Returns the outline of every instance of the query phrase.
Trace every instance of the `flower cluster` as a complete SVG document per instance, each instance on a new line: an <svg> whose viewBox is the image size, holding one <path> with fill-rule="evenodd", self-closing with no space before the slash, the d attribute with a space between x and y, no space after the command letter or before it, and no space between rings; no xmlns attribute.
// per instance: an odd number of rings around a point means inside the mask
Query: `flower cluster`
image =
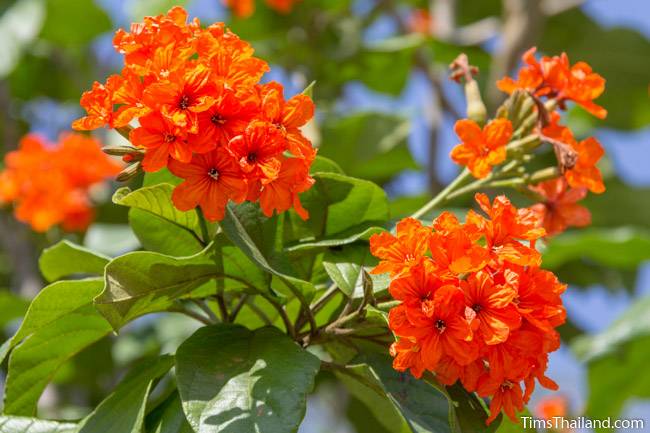
<svg viewBox="0 0 650 433"><path fill-rule="evenodd" d="M235 15L241 18L245 18L251 16L255 10L255 0L222 0L224 4L232 10ZM279 13L286 14L290 13L295 3L297 3L302 0L265 0L266 5Z"/></svg>
<svg viewBox="0 0 650 433"><path fill-rule="evenodd" d="M374 235L370 240L371 253L381 260L372 273L390 272L391 277L390 294L401 303L389 311L389 326L398 339L391 347L395 370L410 372L420 378L425 370L433 372L441 383L450 385L459 380L467 390L491 398L489 424L503 410L512 420L528 400L537 381L547 388L556 389L557 385L544 375L549 353L559 348L560 340L555 328L564 322L566 313L559 295L567 288L551 272L540 269L541 257L534 244L545 233L532 210L515 208L504 196L496 197L492 203L485 194L476 194L476 200L486 216L470 210L463 224L452 214L444 211L429 228L411 217L398 222L395 235L386 232Z"/></svg>
<svg viewBox="0 0 650 433"><path fill-rule="evenodd" d="M549 57L545 56L538 61L535 57L536 48L532 47L523 56L524 66L520 69L516 81L508 76L497 82L497 87L504 92L511 93L518 89L524 90L532 93L538 97L544 97L556 100L559 106L563 109L567 100L573 101L598 118L603 119L608 115L606 110L592 101L602 94L605 88L605 79L598 74L593 72L591 67L585 62L579 62L571 67L568 57L565 52L560 56Z"/></svg>
<svg viewBox="0 0 650 433"><path fill-rule="evenodd" d="M264 61L253 56L253 48L218 22L203 29L197 19L189 22L186 11L176 6L165 15L145 18L144 22L131 25L130 31L119 30L113 40L116 50L124 55L125 66L119 75L110 76L104 85L95 81L92 89L82 94L81 103L88 115L72 123L75 129L87 130L106 126L124 131L133 120L138 120L140 126L130 131L129 140L145 152L141 163L144 171L153 172L165 167L185 181L173 192L174 205L181 210L189 210L200 205L207 218L213 221L222 219L228 202L259 201L263 212L268 216L294 207L304 219L308 214L300 205L298 194L310 188L314 181L309 175L309 168L317 153L300 129L314 116L314 104L307 95L301 94L285 100L282 86L274 82L259 84L260 78L270 69Z"/></svg>
<svg viewBox="0 0 650 433"><path fill-rule="evenodd" d="M532 207L549 236L560 233L570 226L582 227L589 224L591 219L588 210L575 203L585 197L587 190L598 194L605 191L602 175L597 164L604 154L603 147L594 136L578 141L568 127L560 124L560 115L556 107L564 109L567 101L574 101L599 118L605 118L607 111L593 102L604 90L605 80L583 61L571 66L566 55L542 58L538 61L534 56L535 48L531 48L523 55L524 65L518 73L517 80L507 77L497 83L500 89L512 94L517 90L529 100L528 110L537 118L536 124L523 122L521 117L529 114L515 112L512 120L506 117L498 117L482 127L474 120L463 119L456 122L455 131L461 142L452 151L450 155L453 161L466 167L476 179L484 179L491 175L493 168L513 159L509 145L515 154L518 145L528 140L536 146L542 143L550 144L557 158L559 179L553 179L530 187L531 193L539 198L540 202ZM526 151L526 157L533 158L532 152ZM542 98L548 99L550 103L544 104ZM498 177L508 173L496 172ZM507 108L501 115L509 115Z"/></svg>
<svg viewBox="0 0 650 433"><path fill-rule="evenodd" d="M102 153L100 142L84 135L71 133L62 135L58 143L49 143L39 136L32 134L26 136L20 141L18 150L10 152L5 156L5 168L0 174L0 203L14 203L16 219L30 224L35 231L43 232L58 224L66 231L84 231L92 220L94 214L88 190L95 185L119 173L122 167Z"/></svg>

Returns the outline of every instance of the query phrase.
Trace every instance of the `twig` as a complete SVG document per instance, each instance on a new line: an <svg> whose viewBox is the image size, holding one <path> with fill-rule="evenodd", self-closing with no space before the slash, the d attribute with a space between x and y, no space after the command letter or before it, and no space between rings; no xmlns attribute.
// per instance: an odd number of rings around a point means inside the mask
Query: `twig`
<svg viewBox="0 0 650 433"><path fill-rule="evenodd" d="M235 306L231 311L230 316L230 321L234 321L239 313L243 307L247 302L249 295L247 294L243 294L240 298L238 302Z"/></svg>
<svg viewBox="0 0 650 433"><path fill-rule="evenodd" d="M216 323L220 321L213 311L208 305L206 305L204 301L198 300L192 300L193 303L198 306L201 310L205 312L212 321Z"/></svg>
<svg viewBox="0 0 650 433"><path fill-rule="evenodd" d="M180 313L192 318L206 325L212 325L216 322L211 321L209 318L204 316L185 307L180 303L175 307L172 308L168 311Z"/></svg>

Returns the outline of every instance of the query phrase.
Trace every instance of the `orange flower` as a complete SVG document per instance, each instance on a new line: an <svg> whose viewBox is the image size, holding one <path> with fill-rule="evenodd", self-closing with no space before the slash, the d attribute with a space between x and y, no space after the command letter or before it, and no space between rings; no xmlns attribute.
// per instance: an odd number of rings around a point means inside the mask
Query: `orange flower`
<svg viewBox="0 0 650 433"><path fill-rule="evenodd" d="M242 134L229 141L227 148L230 153L240 165L243 172L255 180L259 180L264 184L269 182L277 178L282 162L282 154L286 149L286 145L279 131L272 125L265 122L257 121L251 123Z"/></svg>
<svg viewBox="0 0 650 433"><path fill-rule="evenodd" d="M466 365L474 361L478 353L478 346L472 343L473 334L469 322L464 315L466 310L463 293L457 286L445 285L435 292L433 300L424 302L423 308L431 324L429 335L423 341L423 360L428 369L435 369L440 359L445 355L452 357L459 364Z"/></svg>
<svg viewBox="0 0 650 433"><path fill-rule="evenodd" d="M197 114L208 110L215 102L215 89L210 80L210 70L203 65L199 65L187 71L181 76L171 78L175 81L155 83L146 88L143 95L143 101L147 106L157 109L176 126L183 128L187 127L189 132L198 133L198 123Z"/></svg>
<svg viewBox="0 0 650 433"><path fill-rule="evenodd" d="M472 211L468 212L468 221L482 228L488 248L497 259L524 265L540 265L541 257L538 251L533 247L522 244L519 240L527 240L533 242L545 235L544 229L538 227L539 223L536 215L530 209L516 209L505 196L499 196L495 198L492 204L486 194L476 193L475 198L480 207L490 218L486 219Z"/></svg>
<svg viewBox="0 0 650 433"><path fill-rule="evenodd" d="M560 56L548 57L544 56L538 63L534 55L537 48L533 47L523 54L524 65L520 70L516 81L508 76L497 82L498 88L504 92L511 93L518 89L521 89L532 92L539 97L544 96L556 99L560 107L564 106L566 100L571 100L580 105L596 117L603 119L607 116L607 111L592 101L602 94L605 88L605 79L598 74L593 72L590 66L583 62L578 62L572 67L569 62L568 57L565 52Z"/></svg>
<svg viewBox="0 0 650 433"><path fill-rule="evenodd" d="M432 32L432 19L431 15L427 9L419 8L415 8L410 14L407 25L410 32L415 33L419 33L425 35L430 35Z"/></svg>
<svg viewBox="0 0 650 433"><path fill-rule="evenodd" d="M136 146L146 149L143 165L144 170L148 172L154 172L166 167L170 156L175 160L186 163L190 162L192 158L192 152L188 145L182 128L171 123L158 112L154 112L140 119L141 126L131 131L129 137L131 142Z"/></svg>
<svg viewBox="0 0 650 433"><path fill-rule="evenodd" d="M544 232L531 210L515 208L506 197L499 196L492 203L484 194L477 194L476 198L487 217L470 210L463 225L454 214L443 212L433 223L432 231L409 217L397 223L396 236L385 232L370 239L370 252L381 260L372 273L390 272L389 293L400 303L389 311L389 326L398 340L391 346L390 354L394 357L393 367L399 371L410 371L417 378L426 370L433 372L439 382L450 386L459 380L468 392L476 391L483 397L491 397L489 425L502 410L513 420L528 400L537 382L550 389L557 389L557 384L545 376L549 352L557 350L560 342L556 328L564 322L566 314L560 296L566 288L553 273L539 269L541 258L533 244Z"/></svg>
<svg viewBox="0 0 650 433"><path fill-rule="evenodd" d="M502 163L506 157L506 146L512 135L512 125L509 120L501 118L491 121L482 130L476 122L466 119L457 121L455 125L455 132L462 142L452 150L451 157L453 161L468 168L475 177L484 178L490 173L491 167Z"/></svg>
<svg viewBox="0 0 650 433"><path fill-rule="evenodd" d="M561 156L559 159L560 166L569 185L575 188L580 188L584 187L595 193L601 193L605 191L605 186L603 182L602 175L600 171L596 165L604 154L604 150L596 138L591 137L579 142L574 137L572 132L569 128L559 124L559 115L555 112L551 117L551 124L542 130L543 137L552 140L556 149L556 153L561 155L573 151L573 155L566 161Z"/></svg>
<svg viewBox="0 0 650 433"><path fill-rule="evenodd" d="M111 80L105 85L95 81L92 86L92 90L84 92L81 98L80 104L87 112L87 116L73 122L72 127L77 130L90 130L100 128L112 124L113 116L113 90Z"/></svg>
<svg viewBox="0 0 650 433"><path fill-rule="evenodd" d="M396 236L386 232L384 232L372 235L370 239L370 250L372 254L381 259L380 263L370 272L376 274L390 272L391 276L395 276L407 273L409 269L421 263L427 250L427 244L432 231L428 228L423 226L418 220L411 218L405 218L398 223L396 227Z"/></svg>
<svg viewBox="0 0 650 433"><path fill-rule="evenodd" d="M286 14L290 13L292 9L295 4L300 2L302 0L265 0L265 3L271 8L281 13Z"/></svg>
<svg viewBox="0 0 650 433"><path fill-rule="evenodd" d="M263 184L260 197L260 206L263 212L267 217L271 217L274 211L283 212L293 207L300 217L304 220L308 220L309 214L303 207L299 199L299 194L311 188L315 181L309 174L308 166L302 160L295 158L285 158L281 164L278 176L269 182Z"/></svg>
<svg viewBox="0 0 650 433"><path fill-rule="evenodd" d="M24 137L19 144L18 150L8 153L5 158L5 170L0 173L0 202L14 203L16 219L30 224L35 231L43 232L58 224L66 231L84 231L92 221L94 214L88 192L89 188L118 173L122 168L101 152L99 142L92 138L77 134L63 134L57 144L48 143L38 136L31 134Z"/></svg>
<svg viewBox="0 0 650 433"><path fill-rule="evenodd" d="M390 354L394 357L393 364L393 368L398 371L404 372L402 371L410 370L414 377L421 378L422 374L424 373L425 369L421 356L421 350L419 346L411 340L407 338L401 338L390 346Z"/></svg>
<svg viewBox="0 0 650 433"><path fill-rule="evenodd" d="M485 380L479 382L478 389L478 394L483 397L492 396L490 404L490 416L487 420L487 425L496 419L502 408L506 414L513 422L518 423L518 419L515 412L524 410L524 403L522 390L520 384L516 381L507 380L501 381L493 379L488 376Z"/></svg>
<svg viewBox="0 0 650 433"><path fill-rule="evenodd" d="M225 208L230 199L239 204L245 199L248 186L243 178L243 174L237 163L226 153L219 149L203 154L195 154L189 164L182 163L172 159L169 164L169 171L185 180L174 189L172 196L173 203L179 210L188 211L200 206L206 218L211 221L223 220L225 213Z"/></svg>
<svg viewBox="0 0 650 433"><path fill-rule="evenodd" d="M568 414L567 406L569 405L566 397L562 395L553 395L542 397L535 407L535 413L538 418L546 420L551 420L557 417L566 417Z"/></svg>
<svg viewBox="0 0 650 433"><path fill-rule="evenodd" d="M583 227L591 224L591 215L588 209L576 203L581 200L587 195L587 188L569 188L567 182L564 178L556 178L530 187L530 189L541 196L545 201L533 205L530 209L537 214L539 220L546 231L548 237L561 233L571 226L578 227Z"/></svg>
<svg viewBox="0 0 650 433"><path fill-rule="evenodd" d="M518 328L521 323L521 318L513 301L518 294L511 286L495 284L491 275L483 270L470 275L466 280L461 281L461 287L464 291L466 304L474 311L478 327L476 331L485 344L490 345L501 343L507 340L510 330Z"/></svg>
<svg viewBox="0 0 650 433"><path fill-rule="evenodd" d="M295 95L287 101L284 100L283 89L281 85L275 82L271 82L260 87L260 94L262 101L262 116L268 121L272 123L280 130L287 141L290 152L296 156L311 162L314 159L316 152L310 141L303 136L300 130L314 115L315 108L313 102L309 96L302 94Z"/></svg>
<svg viewBox="0 0 650 433"><path fill-rule="evenodd" d="M255 9L255 4L254 0L223 0L223 2L227 7L231 8L236 16L240 18L246 18L250 16L254 13Z"/></svg>
<svg viewBox="0 0 650 433"><path fill-rule="evenodd" d="M212 150L218 146L226 146L231 139L238 135L243 134L250 121L257 115L258 108L254 101L250 100L242 100L236 96L235 92L221 85L218 91L215 104L209 109L198 116L198 129L201 133L188 136L190 143L193 143L193 148L197 153L201 153Z"/></svg>

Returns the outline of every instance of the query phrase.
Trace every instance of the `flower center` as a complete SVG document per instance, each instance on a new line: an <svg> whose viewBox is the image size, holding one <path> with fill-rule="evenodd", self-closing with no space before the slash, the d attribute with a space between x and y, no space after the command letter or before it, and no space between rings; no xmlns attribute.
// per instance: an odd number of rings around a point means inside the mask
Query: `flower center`
<svg viewBox="0 0 650 433"><path fill-rule="evenodd" d="M257 160L257 154L254 152L252 152L247 155L247 162L253 164L251 163L255 163Z"/></svg>
<svg viewBox="0 0 650 433"><path fill-rule="evenodd" d="M437 332L442 333L444 332L446 328L446 324L444 320L438 319L435 323L435 328L439 331Z"/></svg>
<svg viewBox="0 0 650 433"><path fill-rule="evenodd" d="M209 169L208 174L212 179L217 180L218 180L219 176L219 173L216 168L210 168L210 171Z"/></svg>
<svg viewBox="0 0 650 433"><path fill-rule="evenodd" d="M221 125L225 123L226 121L220 114L216 113L217 114L212 115L211 119L210 119L213 124Z"/></svg>
<svg viewBox="0 0 650 433"><path fill-rule="evenodd" d="M169 143L174 142L176 138L175 135L168 133L167 132L164 136L164 141L165 143Z"/></svg>
<svg viewBox="0 0 650 433"><path fill-rule="evenodd" d="M182 96L179 101L178 105L181 110L185 110L189 107L190 103L190 97L186 95L182 95Z"/></svg>
<svg viewBox="0 0 650 433"><path fill-rule="evenodd" d="M504 391L511 389L514 386L513 383L508 380L505 380L501 385L501 390Z"/></svg>
<svg viewBox="0 0 650 433"><path fill-rule="evenodd" d="M472 306L472 310L473 310L477 313L478 313L482 310L482 306L479 304L475 304Z"/></svg>

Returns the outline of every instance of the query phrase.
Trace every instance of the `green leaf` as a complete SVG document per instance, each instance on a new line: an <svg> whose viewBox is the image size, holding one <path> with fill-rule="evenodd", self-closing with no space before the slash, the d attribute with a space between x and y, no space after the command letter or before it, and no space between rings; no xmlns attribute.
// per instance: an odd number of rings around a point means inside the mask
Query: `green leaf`
<svg viewBox="0 0 650 433"><path fill-rule="evenodd" d="M377 113L361 113L342 118L333 118L325 122L322 128L322 143L319 149L319 154L336 160L345 172L352 176L366 179L380 184L386 182L396 175L408 169L417 169L418 166L413 159L408 148L408 138L410 131L410 122L400 117Z"/></svg>
<svg viewBox="0 0 650 433"><path fill-rule="evenodd" d="M267 219L261 213L258 207L249 203L244 203L236 207L227 206L225 217L221 223L221 227L224 233L248 258L262 269L271 274L287 288L291 294L301 297L303 302L314 294L315 288L311 283L291 275L292 271L288 259L281 251L283 220L284 216ZM277 284L274 288L281 289Z"/></svg>
<svg viewBox="0 0 650 433"><path fill-rule="evenodd" d="M139 209L130 209L128 217L130 226L143 247L147 250L174 256L187 256L195 254L203 249L203 245L195 234L170 221L152 213Z"/></svg>
<svg viewBox="0 0 650 433"><path fill-rule="evenodd" d="M362 284L363 266L374 266L376 260L370 253L368 244L359 244L357 245L349 245L339 249L330 249L325 252L322 264L330 278L336 283L340 290L350 297L354 295L357 288L361 288ZM360 295L363 296L363 290Z"/></svg>
<svg viewBox="0 0 650 433"><path fill-rule="evenodd" d="M303 222L295 215L289 213L291 238L297 240L287 247L287 251L298 251L329 246L344 245L360 239L368 239L372 234L381 230L377 227L382 225L388 220L388 205L385 192L375 184L371 182L334 173L319 173L314 175L316 182L312 188L301 196L301 201L310 214L309 220Z"/></svg>
<svg viewBox="0 0 650 433"><path fill-rule="evenodd" d="M53 246L45 249L41 255L39 261L39 265L42 273L46 280L51 282L68 276L77 274L88 275L103 275L104 269L110 258L102 254L96 253L90 250L70 242L66 240L62 240Z"/></svg>
<svg viewBox="0 0 650 433"><path fill-rule="evenodd" d="M91 0L46 0L46 17L40 36L47 41L66 46L80 46L89 42L96 37L112 28L110 19L104 11ZM83 23L83 25L70 25L70 23Z"/></svg>
<svg viewBox="0 0 650 433"><path fill-rule="evenodd" d="M149 172L144 174L143 183L143 187L147 187L152 186L159 184L166 183L175 186L181 183L184 180L178 177L177 177L170 172L167 167L155 172Z"/></svg>
<svg viewBox="0 0 650 433"><path fill-rule="evenodd" d="M46 287L33 302L21 327L12 340L13 345L26 338L10 355L7 380L5 390L5 403L4 410L6 414L31 416L35 413L38 400L42 392L60 367L73 356L108 334L111 330L109 323L95 310L91 303L93 297L99 293L102 287L101 279L74 281L61 281Z"/></svg>
<svg viewBox="0 0 650 433"><path fill-rule="evenodd" d="M637 301L613 324L605 331L595 335L584 336L576 339L572 347L580 360L587 362L590 393L587 404L587 415L597 418L615 417L619 415L627 400L635 397L642 398L650 397L650 374L647 369L647 360L650 355L650 316L647 312L650 307L650 296ZM617 389L614 394L611 389Z"/></svg>
<svg viewBox="0 0 650 433"><path fill-rule="evenodd" d="M123 187L117 190L113 196L113 203L146 211L163 218L199 236L200 232L198 217L197 213L193 211L182 212L175 208L171 200L171 197L174 186L167 183L162 183L140 188L134 191L127 187Z"/></svg>
<svg viewBox="0 0 650 433"><path fill-rule="evenodd" d="M185 0L137 0L128 2L128 12L131 19L140 22L144 16L154 16L166 13L171 8L175 6L182 6L188 2Z"/></svg>
<svg viewBox="0 0 650 433"><path fill-rule="evenodd" d="M214 279L228 279L229 284L221 287L231 289L240 288L267 290L268 278L262 271L253 266L247 258L220 235L215 242L197 254L179 258L151 252L133 252L114 259L105 268L105 289L95 300L96 307L113 326L116 331L130 321L142 315L158 311L164 311L173 306L176 300L192 296L195 290L200 291L197 296L207 296L204 290L199 290L203 285ZM207 288L212 293L216 293L217 285Z"/></svg>
<svg viewBox="0 0 650 433"><path fill-rule="evenodd" d="M105 288L95 300L96 307L116 330L135 318L148 313L165 310L172 306L176 300L217 276L217 269L212 256L214 250L211 246L197 254L189 257L178 258L150 252L133 252L114 259L107 266L105 272Z"/></svg>
<svg viewBox="0 0 650 433"><path fill-rule="evenodd" d="M310 173L313 174L321 172L331 172L335 173L344 174L344 173L340 166L334 161L321 155L317 155L312 164L310 168Z"/></svg>
<svg viewBox="0 0 650 433"><path fill-rule="evenodd" d="M351 367L351 371L361 379L361 383L365 385L368 392L373 392L379 395L384 394L407 423L411 430L416 433L450 432L448 433L493 432L496 428L496 424L486 428L485 423L488 414L475 396L466 392L460 387L451 387L448 392L444 387L425 380L415 378L408 373L400 373L394 370L390 358L382 354L365 354L357 360L363 363ZM344 374L337 374L342 378Z"/></svg>
<svg viewBox="0 0 650 433"><path fill-rule="evenodd" d="M174 364L174 358L170 356L163 356L153 361L149 360L142 363L136 370L131 372L104 401L99 404L96 409L81 422L77 433L103 433L111 431L127 433L141 433L143 426L147 401L149 394L153 387L155 381L167 373Z"/></svg>
<svg viewBox="0 0 650 433"><path fill-rule="evenodd" d="M195 431L201 433L215 432L228 433L287 433L296 432L305 413L306 395L313 390L315 376L319 370L320 362L317 357L302 349L285 335L275 328L264 328L253 331L234 325L222 325L201 328L178 348L176 366L178 386L186 416Z"/></svg>
<svg viewBox="0 0 650 433"><path fill-rule="evenodd" d="M11 293L12 292L4 291L0 291L0 331L10 322L16 319L23 317L29 305L29 301Z"/></svg>
<svg viewBox="0 0 650 433"><path fill-rule="evenodd" d="M0 432L5 433L76 433L77 424L63 423L52 421L41 420L34 418L7 416L0 416Z"/></svg>
<svg viewBox="0 0 650 433"><path fill-rule="evenodd" d="M384 355L371 354L358 359L362 363L346 369L354 374L351 377L366 387L366 392L376 394L371 397L365 397L358 390L354 393L368 404L376 400L377 396L382 397L388 401L406 423L411 431L418 433L449 433L453 431L450 426L450 411L447 397L440 391L424 381L415 379L409 373L403 374L393 370L390 358ZM399 424L395 419L391 424L385 426L391 428ZM378 406L388 410L385 402ZM337 373L338 377L342 378L348 374ZM390 415L393 420L396 415ZM376 414L379 418L382 414Z"/></svg>
<svg viewBox="0 0 650 433"><path fill-rule="evenodd" d="M92 303L92 299L102 290L102 281L98 278L69 281L60 281L53 283L41 290L31 303L22 324L12 339L12 346L17 344L25 338L42 329L49 327L58 320Z"/></svg>
<svg viewBox="0 0 650 433"><path fill-rule="evenodd" d="M417 47L422 45L424 40L419 34L408 34L410 35L399 36L383 40L381 42L364 47L358 55L359 66L362 72L357 78L372 89L381 92L397 95L401 92L405 85L411 72L413 55Z"/></svg>
<svg viewBox="0 0 650 433"><path fill-rule="evenodd" d="M590 229L565 233L549 241L548 247L544 253L544 267L554 269L567 262L574 260L580 260L592 262L607 267L622 269L635 269L644 261L650 259L650 232L629 228L619 228L615 229Z"/></svg>
<svg viewBox="0 0 650 433"><path fill-rule="evenodd" d="M178 391L174 391L163 403L154 409L147 417L147 425L152 425L145 431L153 433L194 433L185 416Z"/></svg>
<svg viewBox="0 0 650 433"><path fill-rule="evenodd" d="M24 1L14 2L0 17L0 50L3 54L0 58L0 78L3 78L12 71L20 59L24 50L28 44L32 42L40 30L45 16L45 9L42 2L38 0L22 0Z"/></svg>

